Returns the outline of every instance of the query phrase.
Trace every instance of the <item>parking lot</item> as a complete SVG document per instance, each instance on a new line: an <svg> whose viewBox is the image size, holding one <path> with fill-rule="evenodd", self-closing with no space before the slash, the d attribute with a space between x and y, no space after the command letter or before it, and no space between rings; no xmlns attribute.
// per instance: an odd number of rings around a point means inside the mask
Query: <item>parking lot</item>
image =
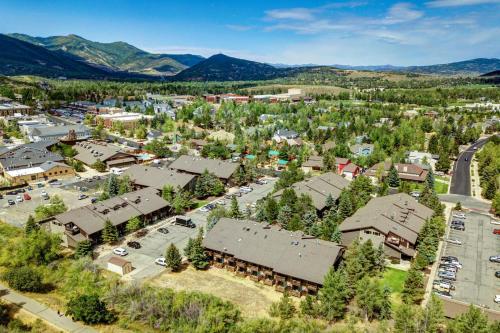
<svg viewBox="0 0 500 333"><path fill-rule="evenodd" d="M134 270L127 277L136 280L141 280L153 277L162 272L164 268L154 263L156 258L164 255L168 246L173 242L181 252L187 244L189 237L193 238L197 236L200 227L206 228L206 219L209 213L197 209L186 214L196 224L196 228L190 228L172 224L175 218L169 218L149 227L149 231L147 235L137 240L141 245L141 249L133 249L123 244L119 246L126 248L129 254L125 258L132 263ZM267 177L268 183L263 185L251 184L253 191L237 198L241 210L243 211L247 205L252 203L265 196L272 191L276 179ZM101 267L105 268L108 260L113 256L109 248L103 250L96 261ZM169 234L162 234L157 229L161 227L165 227L169 230ZM230 208L230 200L226 200L226 208ZM234 193L237 189L233 188L227 193ZM128 242L133 237L127 237ZM213 201L221 200L219 197Z"/></svg>
<svg viewBox="0 0 500 333"><path fill-rule="evenodd" d="M444 247L443 256L453 256L457 257L463 267L456 273L455 290L451 292L452 298L458 300L487 307L494 310L500 310L500 305L494 302L495 295L500 294L500 279L495 277L495 272L500 270L500 263L493 263L488 260L491 255L500 255L500 235L493 235L493 229L500 228L499 225L492 224L490 216L472 212L466 213L465 226L465 231L453 230L448 227L448 239L456 239L460 241L461 245L446 242Z"/></svg>

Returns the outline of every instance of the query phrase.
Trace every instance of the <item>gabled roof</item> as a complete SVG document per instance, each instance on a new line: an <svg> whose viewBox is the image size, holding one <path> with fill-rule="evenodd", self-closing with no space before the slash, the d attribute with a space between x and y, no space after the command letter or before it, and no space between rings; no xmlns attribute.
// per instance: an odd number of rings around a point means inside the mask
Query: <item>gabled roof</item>
<svg viewBox="0 0 500 333"><path fill-rule="evenodd" d="M347 187L350 182L344 178L332 172L328 172L321 175L309 178L303 181L295 183L291 186L299 197L302 194L309 195L312 199L313 204L317 210L323 210L326 206L326 200L329 194L332 196L334 200L338 199L343 189ZM272 196L277 199L281 197L283 190L280 190Z"/></svg>
<svg viewBox="0 0 500 333"><path fill-rule="evenodd" d="M135 160L136 158L134 155L126 153L118 146L102 142L96 142L86 141L78 143L74 146L78 153L75 157L75 159L79 160L88 165L94 164L98 159L103 162L105 162L109 159L117 155L123 155Z"/></svg>
<svg viewBox="0 0 500 333"><path fill-rule="evenodd" d="M124 171L123 175L127 175L136 184L141 186L150 187L161 190L166 184L174 187L175 190L177 187L184 188L197 176L190 174L180 172L174 169L165 169L147 165L140 165L136 164Z"/></svg>
<svg viewBox="0 0 500 333"><path fill-rule="evenodd" d="M312 167L323 168L323 157L314 155L312 156L310 156L308 160L302 164L302 167Z"/></svg>
<svg viewBox="0 0 500 333"><path fill-rule="evenodd" d="M37 127L32 130L32 136L37 136L42 137L49 136L63 136L67 135L70 130L74 130L77 134L82 133L89 133L89 129L85 126L80 124L78 125L73 125L53 126Z"/></svg>
<svg viewBox="0 0 500 333"><path fill-rule="evenodd" d="M60 162L64 160L62 156L56 153L49 151L48 148L56 143L55 141L42 141L39 142L24 144L13 148L0 154L0 163L4 169L17 169L25 167L32 167L37 166L47 161Z"/></svg>
<svg viewBox="0 0 500 333"><path fill-rule="evenodd" d="M429 171L422 168L422 167L415 164L411 164L395 163L394 165L398 173L399 178L406 180L423 181L425 180ZM367 170L366 174L369 176L375 176L379 167L383 165L384 171L384 177L387 175L391 167L391 162L381 162L374 165Z"/></svg>
<svg viewBox="0 0 500 333"><path fill-rule="evenodd" d="M219 178L224 179L228 179L235 173L239 166L239 164L228 161L222 161L222 160L199 157L190 156L186 155L182 155L169 166L171 169L175 169L181 171L199 175L203 173L206 169L210 173L214 174Z"/></svg>
<svg viewBox="0 0 500 333"><path fill-rule="evenodd" d="M360 167L353 163L351 163L347 164L343 169L343 172L350 172L352 173L359 169Z"/></svg>
<svg viewBox="0 0 500 333"><path fill-rule="evenodd" d="M270 268L280 274L315 283L321 285L328 270L336 264L342 254L342 248L334 243L312 238L300 232L293 232L282 230L272 226L247 220L237 220L222 218L207 234L203 240L203 246L207 249L229 254L240 260Z"/></svg>
<svg viewBox="0 0 500 333"><path fill-rule="evenodd" d="M413 198L405 193L400 193L376 198L369 201L366 206L362 207L353 215L342 222L339 227L340 231L344 232L369 228L375 228L386 235L391 232L415 245L419 234L426 220L434 214L433 210L419 203Z"/></svg>

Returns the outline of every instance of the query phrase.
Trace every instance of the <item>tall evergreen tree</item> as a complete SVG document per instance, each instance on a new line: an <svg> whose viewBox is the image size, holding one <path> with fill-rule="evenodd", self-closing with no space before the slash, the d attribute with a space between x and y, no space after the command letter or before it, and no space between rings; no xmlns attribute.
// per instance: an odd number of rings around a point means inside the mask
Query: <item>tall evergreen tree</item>
<svg viewBox="0 0 500 333"><path fill-rule="evenodd" d="M339 219L342 220L352 215L353 210L353 205L351 200L350 195L347 191L343 191L341 195L339 200L338 215Z"/></svg>
<svg viewBox="0 0 500 333"><path fill-rule="evenodd" d="M108 218L105 222L104 228L102 232L102 238L103 242L108 243L108 244L116 242L118 239L118 232L116 226L112 225L111 221Z"/></svg>
<svg viewBox="0 0 500 333"><path fill-rule="evenodd" d="M35 231L39 230L39 228L40 228L38 224L35 220L33 216L30 214L27 221L25 225L25 231L26 235L28 235Z"/></svg>
<svg viewBox="0 0 500 333"><path fill-rule="evenodd" d="M243 217L243 215L240 210L239 207L239 205L235 196L234 195L231 199L231 203L230 212L231 217L234 218L239 219Z"/></svg>
<svg viewBox="0 0 500 333"><path fill-rule="evenodd" d="M400 183L400 181L398 173L393 163L391 166L388 173L388 185L391 187L395 188L399 187Z"/></svg>
<svg viewBox="0 0 500 333"><path fill-rule="evenodd" d="M179 251L176 246L172 243L168 248L165 255L166 266L170 268L174 272L179 270L181 266L182 260L182 258Z"/></svg>
<svg viewBox="0 0 500 333"><path fill-rule="evenodd" d="M293 216L293 213L291 208L287 205L284 206L283 205L279 211L277 218L277 222L284 228L288 230L288 226Z"/></svg>
<svg viewBox="0 0 500 333"><path fill-rule="evenodd" d="M93 246L90 240L85 240L80 242L79 242L75 251L75 257L77 258L88 257L86 256L92 257L93 251Z"/></svg>
<svg viewBox="0 0 500 333"><path fill-rule="evenodd" d="M341 269L335 271L332 267L325 277L323 285L320 289L318 298L319 300L319 313L324 319L330 321L342 319L346 310L347 302L350 298L351 294L347 280L347 274Z"/></svg>
<svg viewBox="0 0 500 333"><path fill-rule="evenodd" d="M110 198L114 197L119 194L119 182L115 174L111 174L108 179L106 191Z"/></svg>
<svg viewBox="0 0 500 333"><path fill-rule="evenodd" d="M423 275L420 271L413 267L408 271L408 274L405 280L403 289L401 295L403 301L408 304L414 304L418 303L422 300L424 293L424 279Z"/></svg>

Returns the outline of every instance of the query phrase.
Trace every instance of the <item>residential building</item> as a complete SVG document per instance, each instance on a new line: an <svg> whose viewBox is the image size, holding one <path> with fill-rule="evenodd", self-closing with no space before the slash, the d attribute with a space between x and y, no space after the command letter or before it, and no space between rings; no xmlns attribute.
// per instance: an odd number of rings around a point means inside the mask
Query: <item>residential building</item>
<svg viewBox="0 0 500 333"><path fill-rule="evenodd" d="M280 129L278 130L277 130L272 138L274 140L278 143L282 143L281 142L295 139L299 138L299 134L292 130Z"/></svg>
<svg viewBox="0 0 500 333"><path fill-rule="evenodd" d="M321 171L323 168L323 156L314 155L310 156L308 160L302 164L301 168L304 172L305 173L310 173L314 171Z"/></svg>
<svg viewBox="0 0 500 333"><path fill-rule="evenodd" d="M186 155L182 155L176 160L170 164L169 168L173 169L198 176L202 174L206 170L210 173L212 173L224 182L226 183L230 181L231 177L233 176L240 166L240 164L222 160L199 157L190 156Z"/></svg>
<svg viewBox="0 0 500 333"><path fill-rule="evenodd" d="M425 169L427 169L429 165L433 170L435 169L435 165L439 156L433 155L431 153L415 151L409 151L406 159L407 163L414 164L418 165Z"/></svg>
<svg viewBox="0 0 500 333"><path fill-rule="evenodd" d="M0 154L0 170L2 174L7 170L25 169L26 168L35 167L49 161L54 162L63 162L64 158L59 154L51 152L49 148L55 144L55 141L43 141L34 143L24 144L8 150L3 150Z"/></svg>
<svg viewBox="0 0 500 333"><path fill-rule="evenodd" d="M353 180L355 178L360 174L361 170L361 168L355 164L353 163L348 163L342 170L341 175L345 177L345 178L349 180Z"/></svg>
<svg viewBox="0 0 500 333"><path fill-rule="evenodd" d="M395 163L394 166L398 173L399 178L402 180L420 182L424 182L426 178L429 171L415 164L411 164ZM369 168L364 174L370 177L374 182L378 181L379 172L382 178L385 178L388 174L392 164L389 160L388 162L384 162L378 163Z"/></svg>
<svg viewBox="0 0 500 333"><path fill-rule="evenodd" d="M392 258L398 258L409 260L415 256L418 237L427 219L431 218L433 214L433 210L419 203L405 192L371 199L365 206L360 208L356 213L342 222L339 226L342 236L342 245L349 246L355 239L363 242L370 239L376 248L382 243L386 256Z"/></svg>
<svg viewBox="0 0 500 333"><path fill-rule="evenodd" d="M374 150L374 144L362 143L360 144L355 144L351 146L350 147L351 152L357 157L364 157L368 156L372 154Z"/></svg>
<svg viewBox="0 0 500 333"><path fill-rule="evenodd" d="M17 114L24 115L28 114L32 114L32 108L28 106L15 102L14 102L7 100L2 100L4 101L0 101L0 116L3 117L9 116L13 116Z"/></svg>
<svg viewBox="0 0 500 333"><path fill-rule="evenodd" d="M165 114L175 121L176 118L176 111L174 108L173 109L169 103L159 103L157 104L152 104L153 108L155 114Z"/></svg>
<svg viewBox="0 0 500 333"><path fill-rule="evenodd" d="M339 197L343 189L347 187L350 182L342 177L332 172L328 172L317 176L308 178L300 182L294 183L291 187L299 197L302 194L309 195L315 208L316 208L318 212L323 212L326 208L326 201L329 195L336 201ZM273 198L279 200L284 190L280 190L273 194Z"/></svg>
<svg viewBox="0 0 500 333"><path fill-rule="evenodd" d="M63 245L69 247L75 248L80 241L88 240L98 244L101 240L101 235L105 225L106 221L110 221L117 229L120 234L124 234L127 222L131 219L136 217L140 218L143 223L148 224L167 216L170 211L169 203L160 197L157 190L152 188L147 188L131 192L99 202L78 208L73 209L58 215L53 220L49 222L48 228L51 232L56 233L61 235Z"/></svg>
<svg viewBox="0 0 500 333"><path fill-rule="evenodd" d="M105 142L95 141L84 141L73 146L78 153L74 158L89 166L91 166L99 160L105 163L108 168L113 167L119 167L132 165L137 163L137 158L135 155L125 152L119 147Z"/></svg>
<svg viewBox="0 0 500 333"><path fill-rule="evenodd" d="M19 185L26 184L34 182L45 181L54 178L59 178L63 177L74 176L75 172L73 168L63 163L57 162L47 161L37 166L31 167L22 168L11 170L4 170L4 178L9 181L11 185Z"/></svg>
<svg viewBox="0 0 500 333"><path fill-rule="evenodd" d="M289 293L298 297L307 294L316 294L319 288L323 283L325 276L330 269L338 266L343 253L343 248L334 243L316 239L301 232L291 232L263 223L246 220L236 220L223 218L207 233L202 243L213 265L217 267L223 267L241 276L248 277L255 281L261 281L265 284L275 286L276 290Z"/></svg>
<svg viewBox="0 0 500 333"><path fill-rule="evenodd" d="M158 190L162 190L164 186L171 186L175 189L180 188L184 190L194 190L197 176L187 173L180 172L174 169L166 168L161 168L149 165L133 165L123 172L122 176L128 176L132 182L135 188L141 188L150 187Z"/></svg>
<svg viewBox="0 0 500 333"><path fill-rule="evenodd" d="M74 133L75 137L75 141L80 141L89 139L91 136L91 132L89 128L81 124L76 125L70 125L48 126L39 127L33 128L29 134L28 134L30 141L34 142L51 140L59 140L68 137L69 133Z"/></svg>

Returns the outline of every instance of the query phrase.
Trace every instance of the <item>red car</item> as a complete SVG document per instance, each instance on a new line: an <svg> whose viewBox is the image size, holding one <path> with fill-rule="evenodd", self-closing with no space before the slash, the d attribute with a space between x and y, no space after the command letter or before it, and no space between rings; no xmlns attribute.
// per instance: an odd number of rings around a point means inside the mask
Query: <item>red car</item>
<svg viewBox="0 0 500 333"><path fill-rule="evenodd" d="M500 235L500 229L494 229L493 232L493 234Z"/></svg>
<svg viewBox="0 0 500 333"><path fill-rule="evenodd" d="M27 193L25 193L23 194L24 200L31 200L31 198L29 194Z"/></svg>

